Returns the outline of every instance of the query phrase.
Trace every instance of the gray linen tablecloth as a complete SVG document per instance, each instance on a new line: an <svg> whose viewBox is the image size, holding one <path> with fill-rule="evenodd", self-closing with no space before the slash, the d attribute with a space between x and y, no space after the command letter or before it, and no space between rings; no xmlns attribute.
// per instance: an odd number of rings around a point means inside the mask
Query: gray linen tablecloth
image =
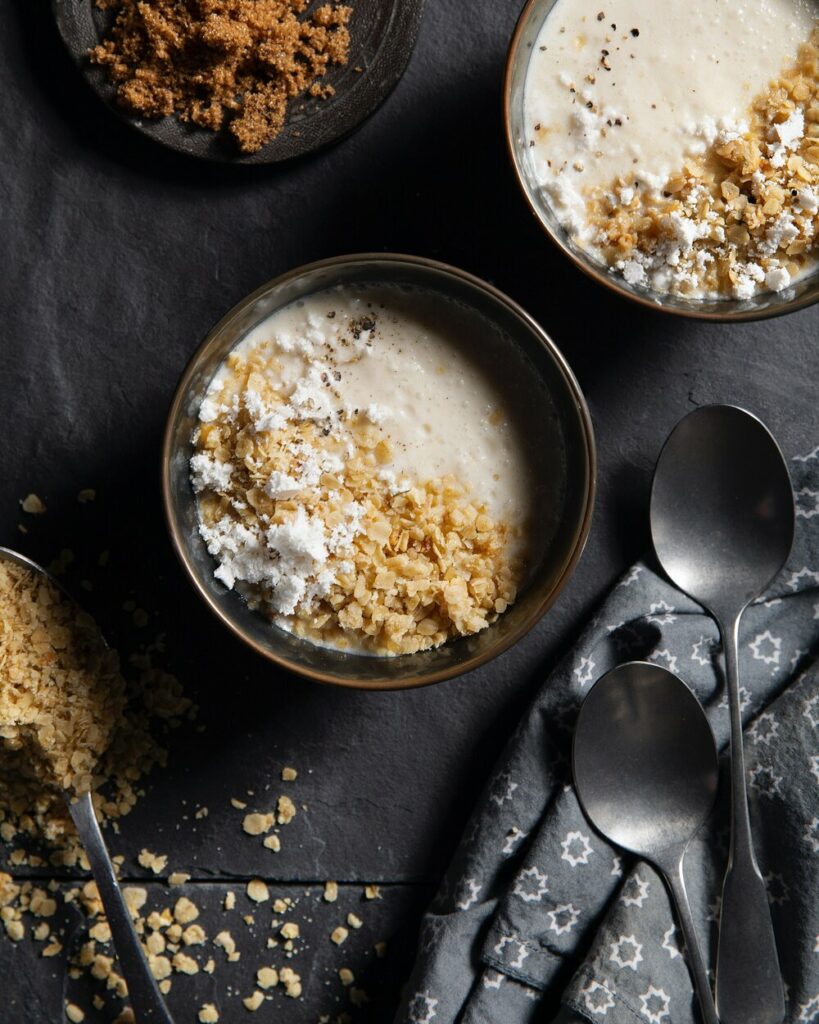
<svg viewBox="0 0 819 1024"><path fill-rule="evenodd" d="M573 724L582 699L597 678L623 660L647 659L681 674L704 705L722 754L721 796L714 813L687 853L684 871L707 965L713 967L728 833L726 759L729 725L716 626L703 610L645 564L636 564L619 582L575 648L547 680L511 742L481 800L448 873L422 927L418 957L396 1024L518 1024L555 1018L622 1024L686 1024L698 1020L694 995L666 890L659 875L647 864L620 853L589 827L571 785L569 758ZM788 1022L819 1022L819 666L819 448L790 464L797 504L797 533L790 562L765 597L746 611L741 624L740 655L750 807L758 861L767 884L788 1001Z"/></svg>

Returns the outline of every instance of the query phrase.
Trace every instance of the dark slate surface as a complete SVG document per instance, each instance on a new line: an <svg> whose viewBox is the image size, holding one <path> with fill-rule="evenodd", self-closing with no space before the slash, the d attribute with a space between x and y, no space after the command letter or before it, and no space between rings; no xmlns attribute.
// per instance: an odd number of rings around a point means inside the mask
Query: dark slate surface
<svg viewBox="0 0 819 1024"><path fill-rule="evenodd" d="M398 89L356 135L320 155L276 169L209 167L165 152L127 129L93 97L59 45L46 0L17 0L0 5L0 224L4 255L0 283L3 443L0 447L0 539L47 563L65 546L77 554L68 580L90 579L95 588L83 596L113 641L127 649L165 633L167 661L199 703L204 730L176 734L169 769L152 778L150 792L111 841L130 878L143 876L134 859L143 845L170 855L169 869L191 871L197 893L217 893L221 882L259 874L295 891L328 878L392 883L372 920L410 940L417 914L444 865L492 761L536 686L619 573L647 545L646 501L652 463L670 427L694 405L716 400L742 403L766 419L789 456L819 444L817 310L759 324L724 327L677 320L636 308L601 291L563 261L538 231L517 192L501 141L500 86L505 47L517 15L517 0L459 0L429 0L416 52ZM588 397L599 438L600 497L590 542L580 567L558 604L526 640L482 671L430 689L389 695L334 691L281 675L246 652L207 615L181 577L165 536L158 499L158 442L175 381L198 341L225 310L264 280L307 260L366 249L405 251L446 259L495 282L539 318L568 356ZM35 991L41 1007L23 1018L34 1023L57 1020L63 961L43 961L0 938L4 995L21 1007ZM283 850L276 856L242 834L231 796L263 808L284 788L277 778L284 763L299 768L299 780L287 788L305 808L283 831ZM280 1000L284 1019L300 1022L337 1009L320 984L310 985L300 1006ZM348 963L317 939L294 966L305 976ZM385 1022L407 961L398 957L375 1018ZM32 490L45 498L49 512L36 520L21 515L17 501ZM218 973L214 991L224 1000L223 1022L245 1019L242 1006L221 987ZM136 631L122 605L130 599L151 612L150 626ZM193 1004L182 997L184 978L173 990L181 1020L192 1019ZM82 487L97 488L97 502L79 506L75 496ZM203 914L211 934L223 926L215 908ZM168 899L162 883L152 882L152 899ZM95 566L102 549L112 551L108 568ZM192 817L204 804L208 818Z"/></svg>

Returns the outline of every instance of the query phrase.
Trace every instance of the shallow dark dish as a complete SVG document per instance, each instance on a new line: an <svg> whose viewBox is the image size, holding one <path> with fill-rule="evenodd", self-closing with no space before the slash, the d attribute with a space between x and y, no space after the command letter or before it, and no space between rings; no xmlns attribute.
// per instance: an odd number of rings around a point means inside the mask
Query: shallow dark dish
<svg viewBox="0 0 819 1024"><path fill-rule="evenodd" d="M523 112L525 76L536 39L556 0L528 0L522 11L509 47L503 89L504 123L507 148L519 185L530 208L546 233L559 249L581 270L598 283L631 300L653 309L699 319L719 321L740 321L766 318L798 310L819 300L819 271L814 271L779 293L762 293L747 300L729 299L687 299L669 294L662 294L643 287L631 285L571 240L544 198L530 167Z"/></svg>
<svg viewBox="0 0 819 1024"><path fill-rule="evenodd" d="M594 498L596 459L592 425L583 395L567 363L543 329L514 302L490 285L459 269L419 257L388 254L363 254L334 258L298 268L261 287L232 309L209 333L182 375L168 417L162 452L162 485L165 514L173 546L194 588L223 624L258 653L285 668L322 682L365 689L399 689L429 684L477 668L515 643L536 623L558 596L578 561L588 535ZM543 386L543 415L548 417L555 448L542 456L554 484L554 513L551 539L514 604L494 624L478 634L450 642L434 650L394 658L347 653L320 647L276 627L213 577L215 564L199 535L196 502L189 478L190 441L203 395L226 355L256 324L286 304L333 285L392 284L415 286L472 308L498 329L523 357Z"/></svg>
<svg viewBox="0 0 819 1024"><path fill-rule="evenodd" d="M242 154L227 131L216 132L181 122L174 116L156 120L136 117L117 103L115 87L109 82L105 69L89 63L87 51L101 41L111 15L98 9L92 0L51 0L59 32L77 66L93 89L120 118L148 137L173 150L205 160L238 164L270 164L285 161L318 149L347 136L379 107L396 85L405 70L416 41L424 0L355 0L350 27L351 36L350 57L347 66L332 68L321 82L333 86L336 94L327 99L297 98L290 104L286 123L278 136L256 153Z"/></svg>

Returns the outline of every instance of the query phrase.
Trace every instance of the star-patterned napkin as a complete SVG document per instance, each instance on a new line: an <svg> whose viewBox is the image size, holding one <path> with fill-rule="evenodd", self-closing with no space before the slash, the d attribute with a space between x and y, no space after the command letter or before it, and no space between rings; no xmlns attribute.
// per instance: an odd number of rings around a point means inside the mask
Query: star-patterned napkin
<svg viewBox="0 0 819 1024"><path fill-rule="evenodd" d="M572 652L549 678L515 734L482 799L440 891L424 920L417 963L395 1024L521 1024L552 1019L559 1008L561 1021L625 1024L692 1024L699 1019L681 941L662 879L649 865L619 852L599 836L585 820L570 782L569 757L573 724L584 695L596 679L620 662L646 658L680 674L703 702L722 755L722 799L685 857L686 882L707 966L714 963L728 832L726 748L730 732L717 629L701 608L641 562L619 582ZM788 1022L819 1022L819 665L819 448L791 463L797 506L797 533L789 564L766 596L747 610L741 622L740 649L743 712L750 805L757 857L767 884L788 1001Z"/></svg>

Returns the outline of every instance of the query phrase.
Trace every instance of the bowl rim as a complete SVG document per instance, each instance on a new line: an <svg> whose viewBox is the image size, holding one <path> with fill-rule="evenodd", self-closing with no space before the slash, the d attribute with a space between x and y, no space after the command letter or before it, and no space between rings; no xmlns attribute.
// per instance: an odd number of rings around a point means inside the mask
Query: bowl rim
<svg viewBox="0 0 819 1024"><path fill-rule="evenodd" d="M750 310L702 311L675 306L664 301L654 301L625 287L613 276L603 272L577 254L545 219L526 186L518 156L518 148L513 137L511 121L511 91L513 74L524 49L521 45L524 30L527 26L532 9L543 0L525 0L508 47L502 83L502 118L507 154L512 166L518 187L528 207L543 231L555 246L584 274L610 291L645 308L668 315L719 323L756 321L789 314L819 302L819 285L815 290L777 306Z"/></svg>
<svg viewBox="0 0 819 1024"><path fill-rule="evenodd" d="M342 255L302 264L266 282L235 304L207 333L189 359L178 381L167 415L161 447L161 485L163 513L173 549L195 591L209 609L230 632L256 653L281 668L316 682L357 690L396 690L418 688L464 674L485 664L510 648L529 632L555 602L573 573L587 542L593 514L597 481L597 452L592 420L587 403L577 380L566 359L542 326L516 302L499 289L475 275L446 263L425 257L398 253L365 252ZM443 277L453 277L488 294L519 318L554 361L571 396L579 417L586 465L586 481L581 516L574 532L574 536L552 585L517 628L506 634L487 649L450 666L400 679L383 678L358 680L315 669L256 641L220 607L204 584L187 555L176 518L171 485L171 457L174 447L174 427L202 356L218 334L235 318L273 289L322 270L344 267L364 263L392 266L403 264L418 267Z"/></svg>

